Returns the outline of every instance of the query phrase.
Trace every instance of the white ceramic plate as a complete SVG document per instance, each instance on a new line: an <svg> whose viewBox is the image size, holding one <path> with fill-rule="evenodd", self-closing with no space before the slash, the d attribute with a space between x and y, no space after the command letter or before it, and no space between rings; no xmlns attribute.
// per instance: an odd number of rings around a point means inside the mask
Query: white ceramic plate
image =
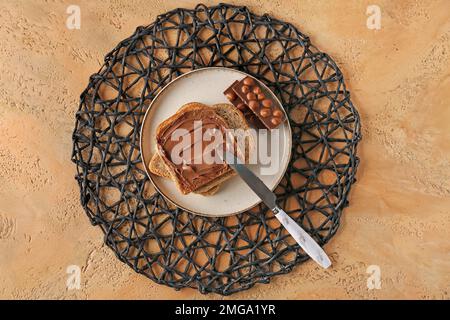
<svg viewBox="0 0 450 320"><path fill-rule="evenodd" d="M216 217L233 215L251 209L261 201L237 175L224 182L217 193L211 196L204 196L192 193L184 196L177 188L174 182L168 179L154 175L148 169L148 165L156 149L156 129L160 123L177 112L180 107L189 102L198 102L210 105L221 103L230 103L222 93L235 81L243 79L247 74L233 69L214 67L191 71L175 79L162 89L149 106L142 125L141 134L141 153L146 172L155 187L164 197L177 206L189 212L206 216ZM248 166L273 191L283 177L290 159L292 141L291 130L287 120L279 127L280 131L279 147L277 153L278 163L272 175L263 174L262 165L256 164ZM262 87L266 88L267 92L271 92L265 85L258 81ZM274 101L280 103L276 96L272 94Z"/></svg>

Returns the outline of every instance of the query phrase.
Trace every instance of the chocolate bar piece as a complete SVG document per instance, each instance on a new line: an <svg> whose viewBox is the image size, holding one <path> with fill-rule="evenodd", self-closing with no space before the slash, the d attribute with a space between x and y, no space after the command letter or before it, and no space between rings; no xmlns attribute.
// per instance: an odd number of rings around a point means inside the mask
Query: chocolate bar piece
<svg viewBox="0 0 450 320"><path fill-rule="evenodd" d="M234 83L231 87L232 90L236 95L258 118L267 129L273 129L279 126L285 119L284 113L271 97L264 92L264 91L254 79L250 77L247 77L242 80Z"/></svg>
<svg viewBox="0 0 450 320"><path fill-rule="evenodd" d="M224 94L233 105L239 109L250 124L257 128L265 128L264 124L259 120L259 119L250 109L234 91L232 88L235 85L240 81L236 80L231 86L224 91Z"/></svg>

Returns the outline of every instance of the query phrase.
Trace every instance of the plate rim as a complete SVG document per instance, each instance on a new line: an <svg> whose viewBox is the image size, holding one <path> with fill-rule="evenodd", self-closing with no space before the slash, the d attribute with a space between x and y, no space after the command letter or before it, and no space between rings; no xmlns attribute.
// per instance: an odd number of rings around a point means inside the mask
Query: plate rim
<svg viewBox="0 0 450 320"><path fill-rule="evenodd" d="M197 212L184 207L173 200L162 191L157 185L152 177L153 174L149 171L144 158L143 147L143 135L144 125L154 104L162 93L175 82L180 79L191 74L211 69L233 71L252 78L255 80L271 93L276 102L281 106L286 118L287 127L289 135L288 152L288 159L282 173L271 190L274 191L283 178L289 165L292 151L292 131L287 113L282 103L269 87L255 77L242 71L226 67L206 67L202 68L191 70L173 79L162 88L151 101L145 113L141 124L139 142L139 149L142 162L146 174L156 191L162 195L165 199L177 207L187 212L205 217L215 218L230 217L245 212L258 205L263 201L261 200L250 206L238 211L226 214L215 215L202 212Z"/></svg>

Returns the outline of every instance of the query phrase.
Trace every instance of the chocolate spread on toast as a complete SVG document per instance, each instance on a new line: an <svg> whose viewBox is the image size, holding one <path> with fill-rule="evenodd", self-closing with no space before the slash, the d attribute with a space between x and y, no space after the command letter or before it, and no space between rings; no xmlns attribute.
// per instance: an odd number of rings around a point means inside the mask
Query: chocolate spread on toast
<svg viewBox="0 0 450 320"><path fill-rule="evenodd" d="M226 142L226 134L227 124L212 110L210 111L203 111L201 117L194 113L187 113L182 116L177 118L173 123L163 130L157 139L158 148L165 163L173 168L177 176L183 183L189 192L197 189L201 187L230 170L229 166L221 161L205 161L205 157L207 152L214 157L214 142L217 146L218 141ZM216 136L221 136L222 140L216 140Z"/></svg>

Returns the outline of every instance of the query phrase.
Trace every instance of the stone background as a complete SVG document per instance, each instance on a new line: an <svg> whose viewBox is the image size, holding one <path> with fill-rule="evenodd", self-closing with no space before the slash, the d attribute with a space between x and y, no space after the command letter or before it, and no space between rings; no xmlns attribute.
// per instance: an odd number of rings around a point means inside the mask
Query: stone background
<svg viewBox="0 0 450 320"><path fill-rule="evenodd" d="M231 298L397 298L426 298L449 299L450 295L450 63L450 1L371 1L301 1L291 0L253 1L232 1L247 5L257 14L267 13L292 23L308 34L316 45L335 59L343 71L354 102L362 115L363 139L359 151L362 161L338 235L325 247L334 259L334 266L325 272L310 261L298 267L290 274L276 277L269 285L258 285ZM112 252L104 246L100 229L91 226L79 203L79 190L74 179L75 167L70 161L71 137L79 95L87 84L89 76L98 70L104 55L120 41L134 32L136 26L150 24L158 14L177 7L194 7L195 1L117 1L47 1L2 1L0 16L0 188L0 298L41 298L62 299L111 298L148 299L157 298L218 299L216 295L203 295L194 290L186 289L179 292L156 284L137 274L117 260ZM382 30L369 30L366 26L366 9L369 4L378 4L382 11ZM81 290L66 290L66 267L73 264L80 265L82 272ZM69 4L81 5L81 30L68 30L65 24ZM366 269L370 264L381 267L381 290L368 290Z"/></svg>

